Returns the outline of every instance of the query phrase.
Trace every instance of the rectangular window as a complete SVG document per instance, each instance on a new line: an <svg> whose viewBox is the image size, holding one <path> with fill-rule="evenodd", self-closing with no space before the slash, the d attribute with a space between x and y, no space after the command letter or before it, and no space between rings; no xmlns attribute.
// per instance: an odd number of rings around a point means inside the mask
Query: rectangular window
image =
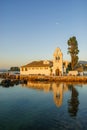
<svg viewBox="0 0 87 130"><path fill-rule="evenodd" d="M43 69L41 66L40 69Z"/></svg>
<svg viewBox="0 0 87 130"><path fill-rule="evenodd" d="M25 68L25 71L27 71L27 68Z"/></svg>
<svg viewBox="0 0 87 130"><path fill-rule="evenodd" d="M23 67L21 70L24 71Z"/></svg>
<svg viewBox="0 0 87 130"><path fill-rule="evenodd" d="M48 69L48 67L45 67L45 69Z"/></svg>

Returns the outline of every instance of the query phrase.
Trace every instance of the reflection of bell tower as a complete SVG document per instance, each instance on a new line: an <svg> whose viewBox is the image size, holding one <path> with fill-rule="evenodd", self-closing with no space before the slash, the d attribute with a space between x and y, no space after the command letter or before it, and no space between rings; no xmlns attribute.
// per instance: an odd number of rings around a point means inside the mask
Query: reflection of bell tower
<svg viewBox="0 0 87 130"><path fill-rule="evenodd" d="M56 48L56 49L53 55L54 59L53 57L53 74L57 76L62 75L63 75L63 55L60 49L61 48Z"/></svg>
<svg viewBox="0 0 87 130"><path fill-rule="evenodd" d="M63 99L63 84L57 84L53 83L52 88L54 96L54 101L58 108L59 107L62 105Z"/></svg>

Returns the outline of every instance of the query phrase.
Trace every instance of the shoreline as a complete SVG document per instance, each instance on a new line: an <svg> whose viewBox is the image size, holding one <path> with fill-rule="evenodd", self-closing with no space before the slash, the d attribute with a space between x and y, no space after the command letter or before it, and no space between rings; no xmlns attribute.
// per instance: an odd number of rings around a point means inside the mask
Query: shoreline
<svg viewBox="0 0 87 130"><path fill-rule="evenodd" d="M29 76L20 75L20 80L24 80L23 79L30 81L42 81L55 82L59 81L60 82L82 82L85 83L83 82L87 83L87 76L41 76L41 75L39 76L35 75L30 75L32 76L28 75Z"/></svg>
<svg viewBox="0 0 87 130"><path fill-rule="evenodd" d="M34 82L39 83L37 82L42 83L54 83L52 82L59 83L67 83L74 84L72 83L76 84L78 83L79 84L87 84L87 76L46 76L38 75L40 76L36 75L26 75L28 76L24 75L3 75L5 76L1 75L0 74L0 78L2 78L2 81L0 82L0 86L7 87L16 85L21 84L27 84L29 82Z"/></svg>
<svg viewBox="0 0 87 130"><path fill-rule="evenodd" d="M85 83L83 82L87 83L87 76L51 76L37 75L17 75L19 74L13 75L2 74L4 73L0 74L0 78L5 79L16 80L14 79L18 80L22 81L20 80L33 81L38 81L43 82L41 81L45 82L43 81L54 82L58 82L56 81L63 82L81 82Z"/></svg>

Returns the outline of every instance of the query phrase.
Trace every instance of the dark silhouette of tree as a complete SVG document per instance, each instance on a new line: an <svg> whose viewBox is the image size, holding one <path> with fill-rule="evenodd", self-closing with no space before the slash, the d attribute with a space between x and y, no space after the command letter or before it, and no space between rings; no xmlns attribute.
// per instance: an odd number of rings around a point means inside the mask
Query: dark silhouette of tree
<svg viewBox="0 0 87 130"><path fill-rule="evenodd" d="M71 65L72 71L76 65L77 65L79 57L78 56L79 51L78 48L78 43L75 36L74 36L70 38L67 43L68 45L68 53L70 54L71 58Z"/></svg>
<svg viewBox="0 0 87 130"><path fill-rule="evenodd" d="M11 66L10 71L20 71L20 68L18 67L12 67Z"/></svg>
<svg viewBox="0 0 87 130"><path fill-rule="evenodd" d="M72 116L76 117L77 115L79 103L78 97L78 93L74 86L72 86L74 85L70 86L72 92L71 97L72 98L68 100L68 111L70 115L71 116Z"/></svg>
<svg viewBox="0 0 87 130"><path fill-rule="evenodd" d="M69 63L66 69L67 74L68 72L68 71L72 70L71 65L71 63Z"/></svg>

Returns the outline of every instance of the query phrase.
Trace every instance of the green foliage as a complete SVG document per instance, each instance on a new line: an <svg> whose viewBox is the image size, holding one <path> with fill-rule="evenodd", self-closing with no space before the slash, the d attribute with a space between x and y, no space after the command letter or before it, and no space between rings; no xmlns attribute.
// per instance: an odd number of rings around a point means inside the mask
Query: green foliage
<svg viewBox="0 0 87 130"><path fill-rule="evenodd" d="M69 63L66 69L67 74L68 72L68 71L72 70L71 65L71 63Z"/></svg>
<svg viewBox="0 0 87 130"><path fill-rule="evenodd" d="M10 71L20 71L19 67L12 67L11 66Z"/></svg>
<svg viewBox="0 0 87 130"><path fill-rule="evenodd" d="M76 65L77 65L79 57L78 56L79 51L78 48L78 43L75 36L74 36L70 38L67 43L68 45L68 54L70 54L71 58L71 65L72 71Z"/></svg>

